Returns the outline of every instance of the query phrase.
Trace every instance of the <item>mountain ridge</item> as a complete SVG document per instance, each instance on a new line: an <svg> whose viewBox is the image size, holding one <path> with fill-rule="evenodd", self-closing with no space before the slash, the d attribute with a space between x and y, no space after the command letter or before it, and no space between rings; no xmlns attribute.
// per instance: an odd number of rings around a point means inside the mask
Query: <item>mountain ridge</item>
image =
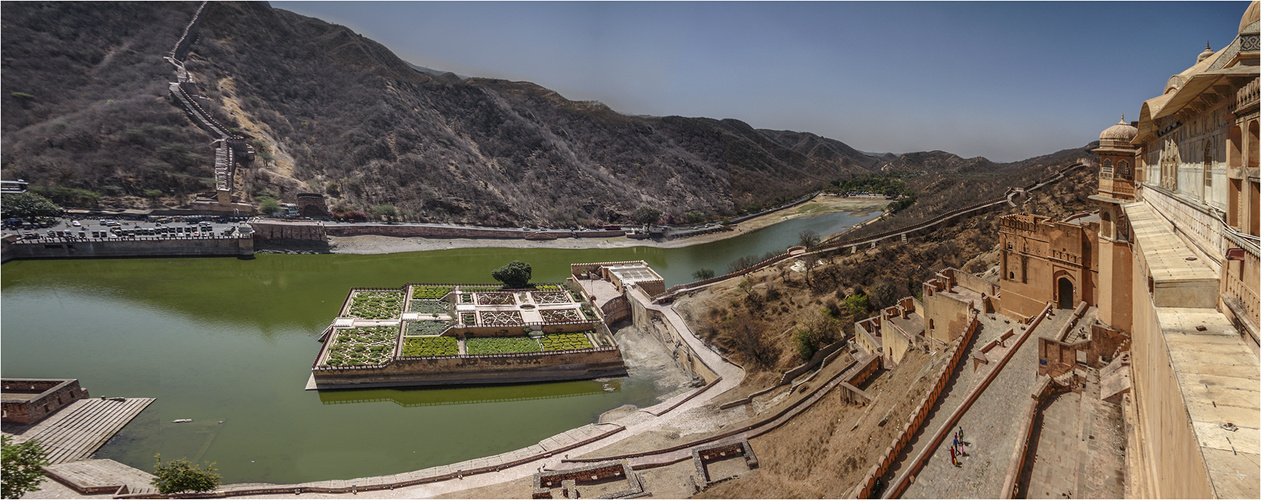
<svg viewBox="0 0 1261 500"><path fill-rule="evenodd" d="M261 160L240 174L244 201L270 195L289 202L298 192L323 192L330 207L352 211L387 206L414 220L502 225L546 224L561 225L623 220L641 204L676 215L698 212L711 219L789 201L839 178L876 172L884 166L902 172L962 168L988 172L1000 166L985 159L962 161L943 154L907 153L890 160L863 153L842 142L807 132L762 130L735 119L627 116L594 101L573 101L534 83L423 72L379 43L346 28L259 3L208 3L185 65L207 98L201 102L214 118L252 139ZM162 57L197 8L186 4L21 4L6 6L2 87L4 145L0 165L6 177L22 177L63 204L181 204L206 191L212 168L208 140L166 101L165 85L174 78ZM60 91L27 98L29 88L43 85Z"/></svg>

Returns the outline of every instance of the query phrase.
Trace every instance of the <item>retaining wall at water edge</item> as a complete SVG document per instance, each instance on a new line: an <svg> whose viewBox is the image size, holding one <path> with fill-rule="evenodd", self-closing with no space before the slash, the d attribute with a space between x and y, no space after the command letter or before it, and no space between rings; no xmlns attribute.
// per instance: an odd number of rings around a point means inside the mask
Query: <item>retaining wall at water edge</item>
<svg viewBox="0 0 1261 500"><path fill-rule="evenodd" d="M55 241L4 243L2 257L4 262L15 259L101 258L116 257L183 257L206 256L236 256L250 259L254 254L254 244L250 238L193 238L187 239L153 240L119 240L115 241L101 240Z"/></svg>
<svg viewBox="0 0 1261 500"><path fill-rule="evenodd" d="M318 389L448 385L471 384L508 384L547 381L576 380L623 376L627 374L620 351L616 346L572 351L466 356L443 356L398 358L376 367L339 367L317 366L312 371Z"/></svg>

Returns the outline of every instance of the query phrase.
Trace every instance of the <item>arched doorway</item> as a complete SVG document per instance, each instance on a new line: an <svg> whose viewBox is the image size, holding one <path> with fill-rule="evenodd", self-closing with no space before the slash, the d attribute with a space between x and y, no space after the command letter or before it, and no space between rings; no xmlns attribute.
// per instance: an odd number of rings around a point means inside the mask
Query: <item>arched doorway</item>
<svg viewBox="0 0 1261 500"><path fill-rule="evenodd" d="M1069 309L1073 308L1073 284L1069 279L1065 277L1058 278L1058 308L1063 309Z"/></svg>

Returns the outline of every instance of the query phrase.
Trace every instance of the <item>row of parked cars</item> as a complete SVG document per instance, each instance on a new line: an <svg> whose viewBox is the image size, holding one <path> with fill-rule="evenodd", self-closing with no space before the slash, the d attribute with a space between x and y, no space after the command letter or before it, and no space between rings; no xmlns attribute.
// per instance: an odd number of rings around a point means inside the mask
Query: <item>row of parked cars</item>
<svg viewBox="0 0 1261 500"><path fill-rule="evenodd" d="M134 238L140 236L173 237L206 237L214 235L214 229L208 222L195 226L144 227L124 228L116 222L104 228L84 228L60 230L55 229L43 234L33 231L24 231L23 238L28 239L37 239L41 237L71 239L87 239ZM237 232L237 226L230 226L221 232L221 236L231 236Z"/></svg>

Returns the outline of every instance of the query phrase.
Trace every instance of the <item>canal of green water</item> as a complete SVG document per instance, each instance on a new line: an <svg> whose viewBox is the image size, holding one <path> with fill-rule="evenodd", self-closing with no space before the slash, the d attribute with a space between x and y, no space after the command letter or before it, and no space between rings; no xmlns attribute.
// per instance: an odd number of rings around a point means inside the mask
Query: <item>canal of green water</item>
<svg viewBox="0 0 1261 500"><path fill-rule="evenodd" d="M532 264L535 281L560 281L567 277L569 263L643 259L661 273L669 286L690 281L690 275L702 266L723 274L728 262L745 255L758 255L794 244L800 231L810 229L826 235L875 216L838 213L792 220L727 240L678 249L634 248L579 250L478 248L384 255L260 255L250 261L231 258L14 261L4 264L0 279L0 372L4 377L77 378L92 396L154 397L158 400L96 454L151 471L155 456L215 462L225 482L285 483L391 474L519 449L562 431L594 422L602 412L626 404L651 406L663 395L654 382L634 375L605 382L585 381L505 386L403 390L303 391L319 346L315 336L332 320L350 287L396 287L408 282L488 282L490 271L516 258ZM171 423L176 419L193 419L192 423Z"/></svg>

